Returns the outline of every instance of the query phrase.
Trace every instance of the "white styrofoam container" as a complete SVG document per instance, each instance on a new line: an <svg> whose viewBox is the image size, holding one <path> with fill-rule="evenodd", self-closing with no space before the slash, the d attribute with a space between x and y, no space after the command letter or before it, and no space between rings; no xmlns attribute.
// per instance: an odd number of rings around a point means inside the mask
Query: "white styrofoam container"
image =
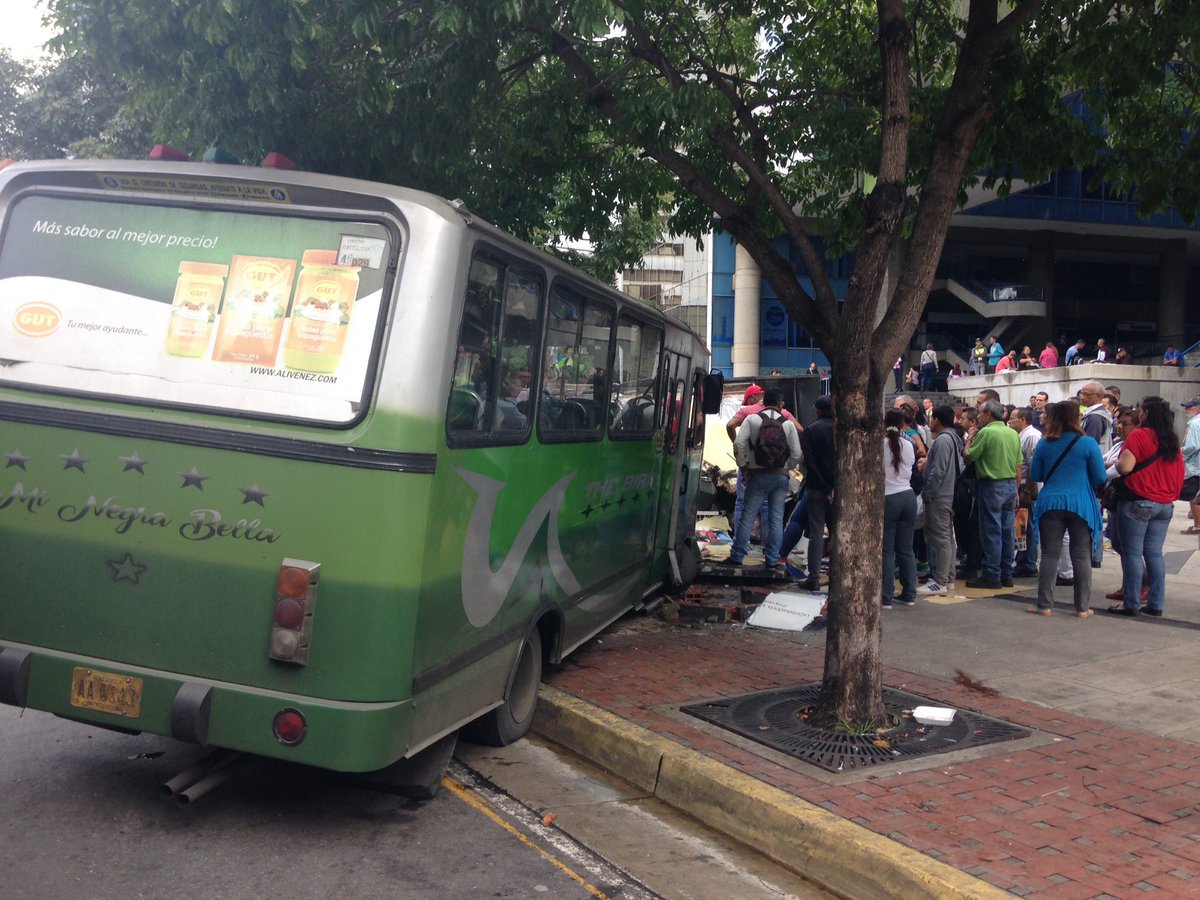
<svg viewBox="0 0 1200 900"><path fill-rule="evenodd" d="M951 708L928 706L920 706L912 709L912 715L917 722L926 725L948 725L953 719L956 711Z"/></svg>

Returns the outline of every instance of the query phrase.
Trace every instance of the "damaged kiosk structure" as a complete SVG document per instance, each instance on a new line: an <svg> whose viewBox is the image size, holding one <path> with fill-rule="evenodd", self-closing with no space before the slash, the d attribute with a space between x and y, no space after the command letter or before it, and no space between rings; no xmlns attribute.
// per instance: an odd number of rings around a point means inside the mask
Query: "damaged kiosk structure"
<svg viewBox="0 0 1200 900"><path fill-rule="evenodd" d="M400 789L432 791L460 727L493 744L516 741L531 725L543 662L560 659L667 583L686 584L697 571L694 523L706 399L714 412L721 396L702 341L680 324L478 220L462 204L401 188L306 173L201 163L57 161L9 165L0 178L0 701L90 723L378 777Z"/></svg>

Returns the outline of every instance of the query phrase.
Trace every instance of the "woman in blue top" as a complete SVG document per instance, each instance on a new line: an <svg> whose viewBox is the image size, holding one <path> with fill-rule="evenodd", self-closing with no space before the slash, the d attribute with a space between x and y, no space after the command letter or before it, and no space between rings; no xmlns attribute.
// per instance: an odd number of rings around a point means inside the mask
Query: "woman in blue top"
<svg viewBox="0 0 1200 900"><path fill-rule="evenodd" d="M1039 531L1042 559L1040 563L1037 606L1026 611L1041 615L1051 615L1053 608L1054 590L1064 531L1068 535L1070 556L1074 567L1074 605L1077 618L1091 616L1090 602L1092 549L1101 541L1101 512L1095 489L1106 482L1106 472L1098 442L1084 435L1079 423L1079 404L1072 399L1048 405L1043 414L1043 435L1030 462L1030 479L1043 483L1038 494L1033 513Z"/></svg>

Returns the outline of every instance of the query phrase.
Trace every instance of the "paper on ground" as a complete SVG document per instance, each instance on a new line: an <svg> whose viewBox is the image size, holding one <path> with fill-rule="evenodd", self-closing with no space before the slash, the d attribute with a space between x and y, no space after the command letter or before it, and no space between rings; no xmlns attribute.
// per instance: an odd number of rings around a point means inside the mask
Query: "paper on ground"
<svg viewBox="0 0 1200 900"><path fill-rule="evenodd" d="M809 593L775 592L768 595L747 620L747 625L757 627L797 631L803 630L816 618L825 602L825 595Z"/></svg>

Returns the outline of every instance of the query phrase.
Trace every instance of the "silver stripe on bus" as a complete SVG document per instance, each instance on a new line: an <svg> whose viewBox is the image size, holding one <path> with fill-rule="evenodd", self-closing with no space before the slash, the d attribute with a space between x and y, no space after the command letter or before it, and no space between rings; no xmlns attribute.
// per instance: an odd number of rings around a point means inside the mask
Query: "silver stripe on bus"
<svg viewBox="0 0 1200 900"><path fill-rule="evenodd" d="M100 413L66 410L20 404L1 403L0 419L30 424L75 429L109 435L145 438L158 441L350 467L432 475L436 470L436 453L407 452L334 444L273 435L258 435L176 423L158 422Z"/></svg>

